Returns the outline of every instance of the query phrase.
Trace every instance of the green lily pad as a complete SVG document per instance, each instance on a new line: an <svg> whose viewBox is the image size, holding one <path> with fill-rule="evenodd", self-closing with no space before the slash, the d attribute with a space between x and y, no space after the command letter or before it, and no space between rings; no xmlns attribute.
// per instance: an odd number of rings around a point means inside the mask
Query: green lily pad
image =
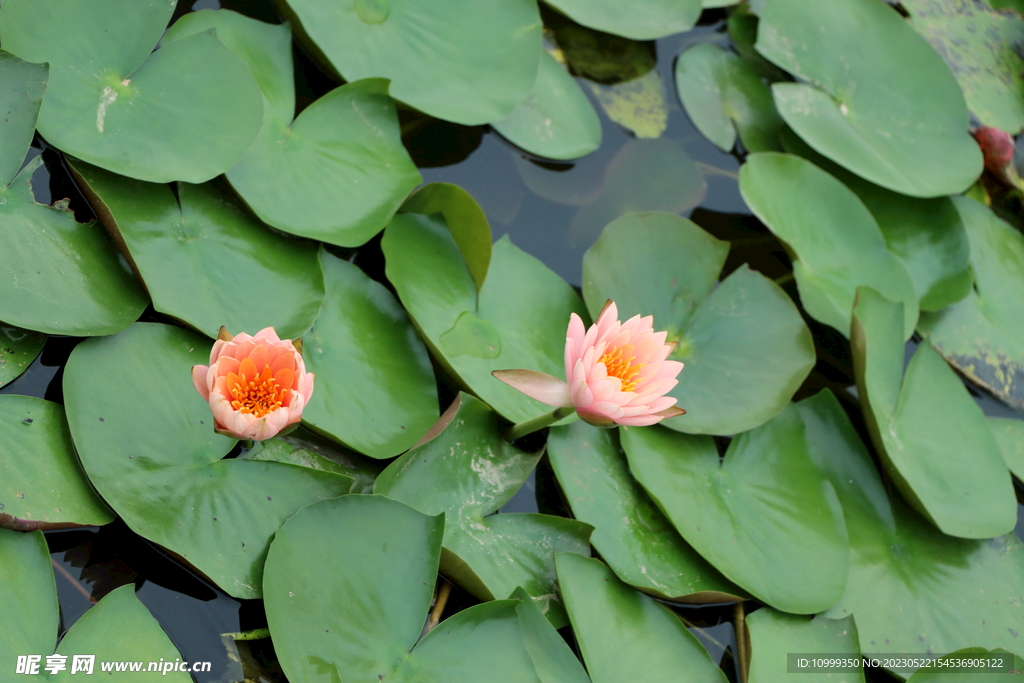
<svg viewBox="0 0 1024 683"><path fill-rule="evenodd" d="M739 57L713 44L705 43L689 48L676 61L675 82L679 98L691 120L700 132L723 151L733 150L738 133L744 147L749 153L780 150L777 134L783 123L777 111L771 94L752 65Z"/></svg>
<svg viewBox="0 0 1024 683"><path fill-rule="evenodd" d="M630 140L625 143L606 167L600 192L584 203L570 222L567 236L570 242L581 246L593 244L607 225L627 213L637 211L664 211L681 214L700 204L708 190L707 180L700 168L679 143L671 140Z"/></svg>
<svg viewBox="0 0 1024 683"><path fill-rule="evenodd" d="M328 292L324 306L312 329L303 337L303 354L307 370L316 374L316 389L303 412L303 422L315 431L374 458L390 458L409 449L434 423L439 415L436 382L429 356L406 313L386 288L368 277L356 266L322 251L321 259Z"/></svg>
<svg viewBox="0 0 1024 683"><path fill-rule="evenodd" d="M895 10L876 0L837 0L825 4L811 0L772 0L761 12L756 49L769 60L799 78L799 83L776 83L772 88L777 109L787 124L815 150L870 181L910 196L931 197L958 193L969 187L982 171L982 154L968 132L968 111L958 84L940 56L913 30Z"/></svg>
<svg viewBox="0 0 1024 683"><path fill-rule="evenodd" d="M524 589L517 587L510 597L521 602L517 608L520 630L524 646L533 660L537 675L541 683L590 683L590 679L576 655L556 631Z"/></svg>
<svg viewBox="0 0 1024 683"><path fill-rule="evenodd" d="M0 609L5 618L0 621L0 666L9 680L14 680L19 656L32 655L40 656L36 670L27 673L46 677L47 656L54 652L60 624L60 616L54 577L46 541L41 531L25 534L0 528L0 585L17 589L0 591ZM86 670L75 671L75 655L93 655L92 674L101 674L101 662L130 661L154 662L160 660L173 663L181 661L181 655L155 619L136 597L134 583L113 590L82 616L63 637L56 649L56 654L64 655L64 670L49 676L50 681L77 681ZM170 683L188 683L193 679L186 671L160 672Z"/></svg>
<svg viewBox="0 0 1024 683"><path fill-rule="evenodd" d="M900 321L904 319L900 304L892 303L870 288L860 288L853 316L851 339L858 390L868 430L890 476L910 503L946 534L967 538L989 538L1013 531L1018 510L1011 480L997 444L980 409L950 367L929 344L921 344L911 360L900 386L904 354Z"/></svg>
<svg viewBox="0 0 1024 683"><path fill-rule="evenodd" d="M317 248L314 244L286 239L255 220L232 198L222 194L209 185L177 183L175 187L128 179L79 162L73 162L72 171L110 233L122 244L151 297L156 310L183 321L214 339L223 325L232 333L257 331L272 325L283 339L296 338L310 328L324 302L324 285L320 276ZM258 283L258 305L239 305L254 296L253 283Z"/></svg>
<svg viewBox="0 0 1024 683"><path fill-rule="evenodd" d="M564 377L564 339L571 312L586 316L582 303L573 289L538 260L516 248L506 236L495 244L487 276L479 295L465 260L441 215L398 214L386 230L381 244L386 258L386 272L407 311L434 354L466 388L511 421L520 422L547 411L544 406L491 376L493 370L524 368Z"/></svg>
<svg viewBox="0 0 1024 683"><path fill-rule="evenodd" d="M0 324L0 387L6 385L22 374L31 364L41 351L47 339L46 335L31 331Z"/></svg>
<svg viewBox="0 0 1024 683"><path fill-rule="evenodd" d="M679 341L669 358L686 363L677 385L669 393L688 414L665 421L665 427L692 433L730 434L746 431L764 423L784 408L814 365L815 355L811 335L792 300L777 284L748 268L739 268L714 287L730 248L687 219L664 213L628 214L608 225L595 245L588 250L583 260L583 294L589 310L595 317L609 298L616 302L622 321L636 315L652 315L655 330L668 330L668 342ZM772 363L763 362L766 354L772 358Z"/></svg>
<svg viewBox="0 0 1024 683"><path fill-rule="evenodd" d="M726 683L725 675L714 663L696 637L687 630L681 619L664 606L621 582L608 567L598 560L570 553L560 553L556 558L558 580L584 660L594 683L617 683L634 680L650 683L676 683L685 671L685 679L694 683Z"/></svg>
<svg viewBox="0 0 1024 683"><path fill-rule="evenodd" d="M601 143L602 134L600 121L588 99L572 78L553 56L542 50L536 82L528 96L505 118L492 124L495 130L515 145L536 155L552 159L572 159L584 156L597 149Z"/></svg>
<svg viewBox="0 0 1024 683"><path fill-rule="evenodd" d="M918 299L914 283L906 269L887 249L883 236L874 218L857 196L834 177L802 158L786 154L766 153L751 155L740 170L740 190L744 200L758 218L795 252L793 270L803 306L812 317L848 336L856 288L861 285L871 286L892 300L902 302L904 309L903 340L912 336L918 316Z"/></svg>
<svg viewBox="0 0 1024 683"><path fill-rule="evenodd" d="M636 40L651 40L690 30L696 23L702 8L701 0L638 0L628 3L623 3L616 0L552 0L549 4L575 21L590 28Z"/></svg>
<svg viewBox="0 0 1024 683"><path fill-rule="evenodd" d="M771 683L786 679L791 675L788 669L787 653L802 653L832 656L846 654L859 658L860 653L857 631L853 615L843 619L832 619L819 615L813 619L787 614L768 608L763 608L747 616L745 622L749 631L751 647L751 656L749 678L750 683ZM855 672L806 672L799 678L809 683L864 683L865 678L862 670Z"/></svg>
<svg viewBox="0 0 1024 683"><path fill-rule="evenodd" d="M501 683L537 683L533 661L520 639L516 600L501 600L471 607L446 620L420 640L438 568L444 524L443 516L429 517L397 501L380 496L345 496L308 506L289 519L276 534L267 559L265 578L265 604L274 646L285 674L292 681L358 681L385 680L397 683L419 683L442 680L451 683L474 683L485 680ZM323 543L324 529L331 529L331 543Z"/></svg>
<svg viewBox="0 0 1024 683"><path fill-rule="evenodd" d="M691 548L632 478L618 444L617 430L598 429L578 420L570 426L552 428L547 443L547 455L575 518L594 527L590 541L597 552L621 580L650 595L675 602L706 603L735 601L747 597L745 593L726 579Z"/></svg>
<svg viewBox="0 0 1024 683"><path fill-rule="evenodd" d="M485 281L492 253L492 235L487 217L477 201L462 187L449 183L429 183L416 191L405 201L399 211L403 213L414 213L428 215L438 213L442 214L472 276L478 292Z"/></svg>
<svg viewBox="0 0 1024 683"><path fill-rule="evenodd" d="M32 174L44 161L37 155L6 188L0 188L0 231L4 246L0 253L0 270L8 274L0 283L0 319L8 324L45 333L78 336L99 336L119 332L134 322L146 307L148 300L127 265L119 262L119 256L97 223L78 224L64 201L48 206L36 203L31 188Z"/></svg>
<svg viewBox="0 0 1024 683"><path fill-rule="evenodd" d="M349 477L282 463L223 458L235 441L214 433L210 408L191 384L190 367L208 362L210 342L197 334L166 325L138 323L119 335L84 341L74 349L65 368L63 387L70 432L86 473L96 489L133 531L179 555L231 595L244 599L261 597L263 563L270 540L283 521L305 504L347 493L353 484Z"/></svg>
<svg viewBox="0 0 1024 683"><path fill-rule="evenodd" d="M838 601L846 584L849 551L843 517L832 487L811 460L800 415L789 406L766 424L733 438L722 462L712 437L678 434L662 428L620 428L621 438L632 472L686 540L724 575L754 596L779 610L806 615L827 609Z"/></svg>
<svg viewBox="0 0 1024 683"><path fill-rule="evenodd" d="M348 476L354 480L348 493L371 493L375 479L384 468L375 462L342 449L335 444L319 438L308 432L297 430L286 435L255 443L252 448L241 454L238 458L287 463Z"/></svg>
<svg viewBox="0 0 1024 683"><path fill-rule="evenodd" d="M475 125L502 120L527 96L536 79L541 46L541 21L536 3L520 0L485 5L473 0L433 0L414 2L407 0L357 0L354 10L338 11L334 4L320 0L285 0L280 4L298 32L314 48L314 52L348 81L376 77L390 79L391 96L434 117L466 125Z"/></svg>
<svg viewBox="0 0 1024 683"><path fill-rule="evenodd" d="M1024 420L1005 418L987 417L987 422L995 437L1007 466L1018 479L1024 480Z"/></svg>
<svg viewBox="0 0 1024 683"><path fill-rule="evenodd" d="M886 490L868 451L834 395L827 389L798 404L812 452L832 483L841 502L850 538L850 574L843 599L825 615L837 619L854 614L862 654L948 652L978 644L988 648L1012 647L1024 624L1017 596L1024 595L1024 547L1014 535L984 540L968 540L946 536L897 503L890 503Z"/></svg>
<svg viewBox="0 0 1024 683"><path fill-rule="evenodd" d="M48 65L28 62L0 49L0 109L6 113L0 124L0 186L7 186L17 174L32 141L40 108L48 79Z"/></svg>
<svg viewBox="0 0 1024 683"><path fill-rule="evenodd" d="M934 348L967 378L1018 410L1024 410L1024 301L1019 294L1024 288L1024 236L985 207L969 199L956 197L955 203L965 226L969 240L975 288L965 299L945 310L923 316L918 327Z"/></svg>
<svg viewBox="0 0 1024 683"><path fill-rule="evenodd" d="M5 616L0 622L0 666L8 677L16 671L17 655L52 653L61 624L55 584L47 543L42 531L23 533L0 528L0 584L7 589L0 592L0 612Z"/></svg>
<svg viewBox="0 0 1024 683"><path fill-rule="evenodd" d="M296 117L291 35L288 25L269 25L230 11L206 10L185 15L168 33L163 44L215 28L219 39L248 65L263 93L266 114L260 134L242 160L227 172L228 181L262 221L287 232L347 247L360 246L383 229L405 197L423 180L402 144L394 104L388 95L386 81L369 80L336 88L316 101Z"/></svg>
<svg viewBox="0 0 1024 683"><path fill-rule="evenodd" d="M910 14L910 25L922 35L945 60L960 85L969 108L985 125L998 128L1015 135L1024 127L1024 61L1017 46L1024 41L1024 22L1019 14L1009 11L995 11L983 0L908 0L902 4Z"/></svg>
<svg viewBox="0 0 1024 683"><path fill-rule="evenodd" d="M0 443L5 444L0 466L0 525L22 531L80 526L101 526L115 520L110 510L92 491L75 454L62 406L37 398L4 394L0 399Z"/></svg>
<svg viewBox="0 0 1024 683"><path fill-rule="evenodd" d="M551 622L559 628L568 623L554 584L554 554L561 551L588 553L591 526L573 520L541 514L493 514L520 489L542 455L526 453L510 445L499 434L496 414L484 403L467 394L461 394L437 427L444 429L429 441L409 451L389 466L376 480L373 492L401 501L429 515L446 514L441 571L455 582L484 601L511 594L517 586L524 588Z"/></svg>
<svg viewBox="0 0 1024 683"><path fill-rule="evenodd" d="M0 37L5 49L29 61L50 63L49 87L39 115L38 130L51 144L72 155L119 174L152 182L185 181L200 184L222 173L238 161L256 138L264 116L259 90L244 63L208 31L154 50L173 12L174 4L164 0L116 0L99 6L66 0L8 0L0 13Z"/></svg>

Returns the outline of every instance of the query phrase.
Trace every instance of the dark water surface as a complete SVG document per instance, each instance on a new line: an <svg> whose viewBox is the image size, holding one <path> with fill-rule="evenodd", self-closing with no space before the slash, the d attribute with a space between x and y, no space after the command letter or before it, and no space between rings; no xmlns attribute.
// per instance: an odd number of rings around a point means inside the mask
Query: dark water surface
<svg viewBox="0 0 1024 683"><path fill-rule="evenodd" d="M746 262L772 279L788 272L789 262L781 246L748 211L739 195L736 177L740 160L715 148L694 129L676 99L672 73L676 56L689 44L705 41L726 42L722 13L704 12L709 24L653 43L668 112L666 129L657 140L640 140L608 118L589 92L602 119L604 142L597 152L573 163L550 163L530 157L485 127L465 127L402 113L404 140L427 182L451 182L462 186L478 200L488 216L495 239L506 235L573 285L580 285L582 256L606 223L627 210L671 210L686 215L711 233L733 243L726 273ZM192 674L197 683L228 683L242 680L240 656L224 634L266 627L261 601L241 601L230 597L133 532L120 520L104 528L47 532L61 609L62 634L93 604L116 587L131 583L187 661L212 661L211 672ZM79 339L51 337L29 369L0 393L35 396L62 403L62 367ZM736 648L731 606L675 607L731 680L739 680L732 655ZM797 398L829 386L842 395L855 396L848 343L839 334L809 320L818 347L819 363ZM71 182L54 151L43 151L46 164L34 176L33 188L39 203L68 196L79 220L88 220L92 213ZM549 468L544 463L501 512L565 512ZM300 109L336 85L296 49L296 76ZM176 16L192 9L230 8L265 21L278 21L270 1L181 0ZM380 265L379 239L357 252L354 260L370 272ZM968 387L987 414L1022 417L999 402ZM469 596L455 590L449 613L474 602ZM1024 538L1024 506L1020 506L1016 534ZM279 673L263 671L263 680L284 680ZM254 641L256 653L267 648L267 641ZM28 156L39 154L46 146L41 140ZM151 309L146 318L161 320ZM442 385L442 398L451 391Z"/></svg>

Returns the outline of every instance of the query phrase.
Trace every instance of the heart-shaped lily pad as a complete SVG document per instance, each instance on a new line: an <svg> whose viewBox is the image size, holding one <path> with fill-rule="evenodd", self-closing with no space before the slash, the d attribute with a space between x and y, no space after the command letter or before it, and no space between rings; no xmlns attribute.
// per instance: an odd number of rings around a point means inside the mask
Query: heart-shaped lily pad
<svg viewBox="0 0 1024 683"><path fill-rule="evenodd" d="M556 558L559 585L569 613L573 628L593 683L618 683L635 679L647 683L673 683L680 680L681 672L685 672L685 679L694 683L726 683L725 675L711 660L707 652L697 639L669 609L621 582L609 568L600 561L571 553L560 553Z"/></svg>
<svg viewBox="0 0 1024 683"><path fill-rule="evenodd" d="M214 432L211 410L191 385L190 366L208 362L210 340L182 329L165 325L138 323L119 335L84 341L75 348L65 368L63 388L71 434L85 470L95 488L134 532L178 554L234 597L261 598L262 568L270 538L283 522L299 508L320 499L341 495L351 490L352 478L288 464L237 459L221 460L235 442Z"/></svg>
<svg viewBox="0 0 1024 683"><path fill-rule="evenodd" d="M973 645L1012 648L1024 624L1017 596L1024 595L1024 547L1014 535L984 540L967 540L945 536L898 504L891 504L872 459L834 395L828 389L798 404L812 451L833 484L841 502L850 538L850 574L843 599L826 615L835 619L855 615L861 651L865 654L947 652Z"/></svg>
<svg viewBox="0 0 1024 683"><path fill-rule="evenodd" d="M929 344L921 344L911 360L901 385L904 352L901 327L903 313L901 305L892 303L870 288L860 288L853 316L851 339L857 383L865 419L874 443L896 485L912 505L934 522L944 533L965 538L988 538L1008 533L1014 528L1017 508L1011 478L984 415L950 367Z"/></svg>
<svg viewBox="0 0 1024 683"><path fill-rule="evenodd" d="M879 185L911 196L930 197L959 193L971 185L982 171L982 153L968 133L968 111L958 84L940 56L893 9L876 0L835 0L826 4L813 0L774 0L767 4L760 18L756 48L764 56L799 79L798 83L776 83L772 88L777 109L787 124L814 149L850 170Z"/></svg>
<svg viewBox="0 0 1024 683"><path fill-rule="evenodd" d="M360 681L476 683L485 680L501 683L539 683L533 662L520 637L517 600L501 600L471 607L444 621L420 640L435 581L445 523L443 516L429 517L397 501L380 496L345 496L308 506L289 519L277 533L268 554L265 576L265 602L269 626L282 668L290 681ZM331 543L323 543L323 529L331 529Z"/></svg>
<svg viewBox="0 0 1024 683"><path fill-rule="evenodd" d="M807 160L788 154L766 153L751 155L740 170L740 191L745 201L757 217L795 252L793 271L804 308L816 319L848 335L856 287L867 284L892 300L903 303L905 315L902 338L907 339L912 335L918 316L917 293L909 273L887 248L878 224L858 197L842 183Z"/></svg>
<svg viewBox="0 0 1024 683"><path fill-rule="evenodd" d="M999 446L1005 462L1010 471L1019 479L1024 480L1024 420L1008 418L987 417L987 421Z"/></svg>
<svg viewBox="0 0 1024 683"><path fill-rule="evenodd" d="M222 325L232 332L254 332L272 325L283 339L297 338L313 324L324 300L324 289L315 244L285 238L252 219L234 199L223 195L211 186L180 183L173 187L128 179L76 161L72 168L95 209L117 241L124 246L151 297L155 309L183 321L214 339ZM239 304L254 296L253 283L257 283L259 305Z"/></svg>
<svg viewBox="0 0 1024 683"><path fill-rule="evenodd" d="M659 598L681 602L706 603L732 601L746 597L745 593L726 579L689 546L633 479L619 447L617 430L598 429L579 420L571 425L552 429L547 441L547 455L575 517L595 528L589 540L595 549L621 580L644 592Z"/></svg>
<svg viewBox="0 0 1024 683"><path fill-rule="evenodd" d="M401 142L396 111L383 80L369 80L340 87L323 96L296 117L291 35L288 25L269 25L227 10L206 10L185 15L166 35L164 44L215 28L219 39L247 63L262 91L266 113L260 134L242 160L227 172L228 181L263 221L287 232L347 247L361 246L385 226L403 200L422 179Z"/></svg>
<svg viewBox="0 0 1024 683"><path fill-rule="evenodd" d="M4 590L0 596L0 612L5 616L0 622L0 666L7 676L14 676L20 656L33 655L42 657L36 663L37 669L25 673L46 676L47 656L54 652L60 621L58 601L46 540L40 530L27 535L0 528L0 581L7 587L17 586L17 590ZM181 655L155 619L135 596L133 583L118 588L108 594L82 616L63 637L56 649L64 668L48 678L53 681L76 681L81 675L102 674L101 663L131 661L155 662L159 660L174 663L181 661ZM169 670L160 674L172 683L189 683L193 678L186 672ZM92 659L88 669L76 669L77 654Z"/></svg>
<svg viewBox="0 0 1024 683"><path fill-rule="evenodd" d="M148 302L127 264L119 262L119 257L98 223L78 224L64 202L48 206L36 203L31 188L32 174L44 161L37 155L6 188L0 188L0 231L4 246L0 253L0 270L8 274L0 282L0 319L9 324L46 333L79 336L107 335L121 331L138 318Z"/></svg>
<svg viewBox="0 0 1024 683"><path fill-rule="evenodd" d="M995 11L984 1L952 2L948 0L906 0L903 5L910 15L910 25L922 35L946 61L962 89L968 106L984 125L997 127L1010 134L1017 134L1024 126L1024 60L1016 46L1024 40L1024 22L1019 14Z"/></svg>
<svg viewBox="0 0 1024 683"><path fill-rule="evenodd" d="M32 141L40 108L48 79L48 66L25 61L0 49L0 109L5 113L0 125L0 186L7 186L18 173L25 155Z"/></svg>
<svg viewBox="0 0 1024 683"><path fill-rule="evenodd" d="M153 182L180 180L200 184L224 172L241 158L260 130L264 114L259 89L243 62L219 41L212 30L154 50L176 6L167 0L112 0L101 5L64 0L10 0L0 10L0 37L5 49L29 61L50 63L50 80L37 125L42 136L61 150L116 173Z"/></svg>
<svg viewBox="0 0 1024 683"><path fill-rule="evenodd" d="M651 40L690 30L696 22L702 9L701 0L635 0L629 3L623 3L618 0L552 0L549 4L584 26L636 40Z"/></svg>
<svg viewBox="0 0 1024 683"><path fill-rule="evenodd" d="M303 338L303 353L307 370L316 374L316 390L303 412L303 421L310 428L374 458L389 458L408 450L438 418L436 382L428 354L405 312L387 289L364 274L357 266L322 251L322 261L328 294L322 310L313 327Z"/></svg>
<svg viewBox="0 0 1024 683"><path fill-rule="evenodd" d="M846 584L849 551L843 517L832 487L811 460L800 414L790 405L766 424L733 438L722 461L711 437L678 434L662 428L621 428L622 442L632 472L688 542L727 577L759 599L782 611L809 615L829 608L839 600Z"/></svg>
<svg viewBox="0 0 1024 683"><path fill-rule="evenodd" d="M341 449L336 445L301 429L294 432L270 440L254 443L253 447L242 453L239 457L247 459L288 463L314 469L343 474L354 479L349 493L371 493L375 479L383 468L375 462Z"/></svg>
<svg viewBox="0 0 1024 683"><path fill-rule="evenodd" d="M975 287L964 300L945 310L922 316L919 327L932 345L955 367L969 379L1020 411L1024 409L1024 299L1019 295L1024 289L1024 236L985 207L967 198L955 198L955 203L968 234Z"/></svg>
<svg viewBox="0 0 1024 683"><path fill-rule="evenodd" d="M573 520L541 514L492 514L512 498L524 483L542 455L523 452L504 441L497 430L497 415L478 399L462 393L436 428L443 430L426 443L410 451L390 465L377 479L373 491L403 502L429 515L445 514L444 551L441 558L441 572L484 601L509 595L518 586L524 587L555 627L565 626L566 618L553 581L555 552L588 553L591 526Z"/></svg>
<svg viewBox="0 0 1024 683"><path fill-rule="evenodd" d="M495 244L487 276L479 293L462 254L441 215L398 214L386 230L382 241L387 275L431 350L463 385L505 417L518 423L546 411L544 406L492 377L493 370L524 368L564 377L564 339L571 312L586 315L579 297L571 287L538 260L516 248L506 236Z"/></svg>
<svg viewBox="0 0 1024 683"><path fill-rule="evenodd" d="M109 509L92 491L75 454L62 406L37 398L13 395L0 396L0 442L5 446L0 460L0 526L22 530L61 528L92 525L99 526L112 522L114 518Z"/></svg>
<svg viewBox="0 0 1024 683"><path fill-rule="evenodd" d="M675 82L679 98L691 120L702 134L724 151L732 151L738 133L744 148L750 152L772 151L781 148L776 136L783 124L776 109L771 93L751 64L716 45L705 43L689 48L676 61Z"/></svg>
<svg viewBox="0 0 1024 683"><path fill-rule="evenodd" d="M692 433L732 434L755 428L782 410L816 362L811 336L794 303L776 283L747 268L740 268L714 287L729 250L728 243L718 240L687 219L664 213L628 214L608 225L595 245L588 250L583 261L583 293L589 309L595 318L607 299L615 300L623 320L636 315L652 315L655 330L668 330L668 341L679 343L669 358L686 363L677 386L669 393L688 414L664 422L669 428Z"/></svg>
<svg viewBox="0 0 1024 683"><path fill-rule="evenodd" d="M31 331L5 325L0 322L0 387L6 385L23 373L40 353L47 339L46 335Z"/></svg>
<svg viewBox="0 0 1024 683"><path fill-rule="evenodd" d="M535 81L541 46L541 21L536 3L530 0L483 4L475 0L356 0L354 6L341 12L333 3L322 0L280 0L279 5L294 22L295 29L319 55L347 81L376 77L390 79L391 96L435 117L471 126L501 120L528 94Z"/></svg>
<svg viewBox="0 0 1024 683"><path fill-rule="evenodd" d="M772 683L788 678L791 674L788 665L789 653L832 657L847 654L859 658L860 652L856 626L852 615L844 619L832 619L819 615L813 619L779 612L770 608L763 608L746 617L745 622L750 634L751 652L749 679L750 683ZM823 670L815 672L803 671L800 680L810 683L864 683L864 674L862 669L856 672Z"/></svg>
<svg viewBox="0 0 1024 683"><path fill-rule="evenodd" d="M589 100L565 69L547 51L542 51L536 81L529 95L505 118L492 124L495 130L518 147L537 155L552 159L571 159L584 156L597 149L601 143L602 134L600 121Z"/></svg>

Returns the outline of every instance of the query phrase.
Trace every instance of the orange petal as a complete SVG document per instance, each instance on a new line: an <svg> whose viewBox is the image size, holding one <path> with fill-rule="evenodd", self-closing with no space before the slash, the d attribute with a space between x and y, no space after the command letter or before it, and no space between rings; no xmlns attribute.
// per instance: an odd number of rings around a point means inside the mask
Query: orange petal
<svg viewBox="0 0 1024 683"><path fill-rule="evenodd" d="M295 361L294 354L292 351L285 349L281 349L282 353L271 362L271 371L276 378L278 372L284 368L295 372Z"/></svg>
<svg viewBox="0 0 1024 683"><path fill-rule="evenodd" d="M241 379L236 373L229 373L225 379L227 391L223 392L226 399L233 397L233 392L236 386L241 383Z"/></svg>
<svg viewBox="0 0 1024 683"><path fill-rule="evenodd" d="M291 369L284 368L274 373L274 379L281 389L286 392L290 392L293 387L294 378L294 374Z"/></svg>
<svg viewBox="0 0 1024 683"><path fill-rule="evenodd" d="M250 358L246 358L240 362L240 373L246 383L250 381L255 381L259 374L255 364Z"/></svg>
<svg viewBox="0 0 1024 683"><path fill-rule="evenodd" d="M254 348L248 357L254 364L257 369L261 369L270 364L271 360L267 347L261 344Z"/></svg>
<svg viewBox="0 0 1024 683"><path fill-rule="evenodd" d="M233 373L237 374L239 370L240 361L236 359L228 357L223 357L217 361L217 370L216 372L218 377L226 377L229 373Z"/></svg>

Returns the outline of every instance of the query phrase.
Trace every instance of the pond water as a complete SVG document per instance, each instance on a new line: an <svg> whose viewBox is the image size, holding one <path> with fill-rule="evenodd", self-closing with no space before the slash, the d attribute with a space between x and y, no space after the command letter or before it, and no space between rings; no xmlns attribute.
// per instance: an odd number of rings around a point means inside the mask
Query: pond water
<svg viewBox="0 0 1024 683"><path fill-rule="evenodd" d="M450 182L464 187L480 202L490 221L495 240L505 235L577 287L580 283L582 254L599 236L579 226L603 224L625 210L672 210L687 216L713 234L734 245L724 274L747 262L771 279L787 273L789 262L780 244L747 210L739 194L736 176L740 160L717 149L694 129L676 100L672 79L675 57L689 44L702 41L727 42L722 15L706 11L701 27L650 45L664 89L664 132L655 140L642 140L611 120L599 105L604 141L599 151L575 163L553 164L531 158L487 128L459 126L402 112L404 139L426 182ZM192 674L198 683L241 681L240 655L250 662L268 655L257 640L249 655L239 653L223 634L261 628L267 624L260 602L233 599L118 522L102 528L53 531L46 534L54 564L64 632L98 599L120 585L135 583L138 595L188 661L212 661L211 672ZM841 395L855 395L849 347L841 336L809 319L818 349L819 363L796 399L828 386ZM79 339L51 337L31 368L0 392L35 396L62 403L62 368ZM738 677L730 652L735 649L731 606L676 608L733 681ZM69 195L80 221L92 214L60 164L57 154L39 144L29 155L43 154L47 163L34 177L35 198L44 204ZM543 465L501 512L564 511L551 471ZM300 108L335 86L296 49L296 70ZM227 7L266 21L277 21L269 1L182 1L177 12ZM371 276L384 279L378 237L352 256ZM986 414L1021 417L1000 402L971 390ZM472 599L456 590L449 612L472 603ZM1020 506L1016 534L1024 539L1024 524ZM266 681L276 678L272 670L261 673ZM149 309L144 319L161 319ZM908 359L917 342L907 345ZM442 401L451 390L442 386Z"/></svg>

